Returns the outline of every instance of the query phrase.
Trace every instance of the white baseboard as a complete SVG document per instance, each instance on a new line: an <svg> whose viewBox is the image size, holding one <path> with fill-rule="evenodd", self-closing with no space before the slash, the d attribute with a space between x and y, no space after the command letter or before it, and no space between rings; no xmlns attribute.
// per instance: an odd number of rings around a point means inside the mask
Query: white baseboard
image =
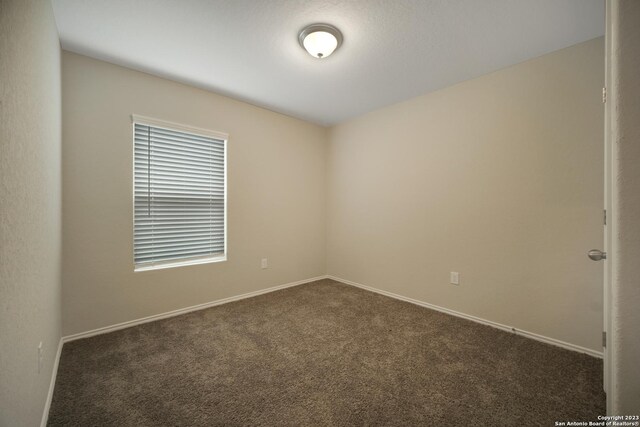
<svg viewBox="0 0 640 427"><path fill-rule="evenodd" d="M41 427L46 427L48 421L48 417L49 413L56 381L59 363L61 355L63 344L63 340L64 339L60 338L56 354L54 361L53 368L51 376L50 384L46 400L42 418L41 423Z"/></svg>
<svg viewBox="0 0 640 427"><path fill-rule="evenodd" d="M328 276L320 276L276 286L222 299L183 308L167 312L149 316L108 326L66 336L61 339L63 343L107 333L162 319L173 317L191 312L205 309L219 305L236 301L296 286L324 279Z"/></svg>
<svg viewBox="0 0 640 427"><path fill-rule="evenodd" d="M502 324L435 305L422 301L400 295L368 286L359 283L329 275L325 277L342 283L383 295L396 299L462 318L499 329L510 332L532 339L566 349L587 354L594 357L603 358L603 353L587 348L552 338L526 331Z"/></svg>

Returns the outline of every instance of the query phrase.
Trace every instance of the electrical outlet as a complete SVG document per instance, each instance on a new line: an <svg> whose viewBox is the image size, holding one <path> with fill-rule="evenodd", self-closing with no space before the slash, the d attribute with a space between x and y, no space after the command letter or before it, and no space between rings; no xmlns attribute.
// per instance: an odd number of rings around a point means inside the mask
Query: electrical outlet
<svg viewBox="0 0 640 427"><path fill-rule="evenodd" d="M263 258L261 261L261 268L263 269L267 269L268 267L268 260L267 258Z"/></svg>
<svg viewBox="0 0 640 427"><path fill-rule="evenodd" d="M459 285L459 273L457 272L450 272L450 283L455 285Z"/></svg>
<svg viewBox="0 0 640 427"><path fill-rule="evenodd" d="M38 353L38 362L37 369L38 375L41 371L43 358L43 354L44 350L43 351L43 346L42 342L40 342L37 349Z"/></svg>

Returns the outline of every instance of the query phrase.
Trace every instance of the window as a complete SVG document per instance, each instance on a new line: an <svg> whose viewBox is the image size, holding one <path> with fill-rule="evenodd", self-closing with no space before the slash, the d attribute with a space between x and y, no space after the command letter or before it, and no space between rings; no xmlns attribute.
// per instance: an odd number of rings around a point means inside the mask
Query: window
<svg viewBox="0 0 640 427"><path fill-rule="evenodd" d="M134 259L136 271L182 265L226 260L226 149L227 135L200 129L195 129L133 115L134 129Z"/></svg>

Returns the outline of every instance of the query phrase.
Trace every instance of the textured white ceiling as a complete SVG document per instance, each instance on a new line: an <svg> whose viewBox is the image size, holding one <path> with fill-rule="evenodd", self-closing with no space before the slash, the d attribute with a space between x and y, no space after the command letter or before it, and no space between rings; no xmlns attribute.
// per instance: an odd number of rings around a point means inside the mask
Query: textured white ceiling
<svg viewBox="0 0 640 427"><path fill-rule="evenodd" d="M604 33L604 4L600 0L181 0L52 0L63 49L72 51L207 89L323 125L331 125L375 109L460 82L562 48L600 36ZM314 59L299 46L296 36L305 25L324 21L336 26L344 33L344 44L331 56L323 60Z"/></svg>

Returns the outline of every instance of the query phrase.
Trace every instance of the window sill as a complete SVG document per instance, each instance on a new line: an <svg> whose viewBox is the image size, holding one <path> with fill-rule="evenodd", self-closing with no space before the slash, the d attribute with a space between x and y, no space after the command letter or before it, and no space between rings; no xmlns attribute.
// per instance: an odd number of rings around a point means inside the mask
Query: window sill
<svg viewBox="0 0 640 427"><path fill-rule="evenodd" d="M180 261L175 261L163 263L159 263L150 265L146 265L140 266L136 265L133 272L138 272L155 270L194 265L223 262L227 260L226 253L225 255L213 257L202 258L190 260Z"/></svg>

